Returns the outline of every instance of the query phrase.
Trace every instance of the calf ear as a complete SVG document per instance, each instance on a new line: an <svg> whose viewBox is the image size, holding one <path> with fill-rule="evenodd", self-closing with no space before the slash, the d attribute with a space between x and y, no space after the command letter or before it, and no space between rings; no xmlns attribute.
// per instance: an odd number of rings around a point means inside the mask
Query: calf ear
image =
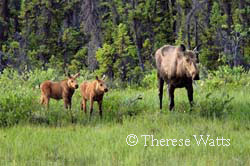
<svg viewBox="0 0 250 166"><path fill-rule="evenodd" d="M186 48L185 45L181 44L179 47L179 50L184 52L185 50L186 52Z"/></svg>
<svg viewBox="0 0 250 166"><path fill-rule="evenodd" d="M67 75L70 79L71 78L73 77L69 74L71 73L67 73Z"/></svg>
<svg viewBox="0 0 250 166"><path fill-rule="evenodd" d="M75 79L80 76L80 73L78 73L73 76Z"/></svg>

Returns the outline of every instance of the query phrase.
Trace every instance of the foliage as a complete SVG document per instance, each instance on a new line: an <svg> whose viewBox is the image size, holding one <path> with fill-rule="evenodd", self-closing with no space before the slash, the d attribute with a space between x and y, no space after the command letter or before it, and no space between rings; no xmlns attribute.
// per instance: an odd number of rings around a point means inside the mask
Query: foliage
<svg viewBox="0 0 250 166"><path fill-rule="evenodd" d="M0 165L32 165L37 164L56 165L162 165L166 163L166 157L170 165L205 165L209 163L213 165L249 165L249 113L250 73L245 69L249 69L250 55L250 0L232 1L206 0L202 1L180 0L163 1L153 0L71 0L67 1L53 0L5 0L0 2L0 93L0 140L1 158ZM174 112L169 112L167 108L168 98L164 88L163 110L160 114L154 55L155 51L165 44L175 45L184 43L189 50L200 44L201 79L194 84L194 106L190 112L185 89L175 90L176 104ZM45 80L52 80L56 81L64 79L67 72L73 73L80 72L79 83L88 80L92 80L98 75L106 74L110 77L107 81L110 90L104 97L103 105L104 115L103 119L99 119L96 103L94 107L94 117L89 120L89 114L84 114L80 109L81 96L78 89L74 94L72 112L64 109L62 101L51 100L50 110L47 110L39 104L40 92L39 85ZM197 134L210 134L215 137L220 136L227 137L232 140L232 147L201 147L196 146L173 148L144 147L142 142L134 147L128 147L124 140L130 132L138 135L147 134L154 134L155 138L182 138ZM71 124L71 112L73 115L75 124Z"/></svg>
<svg viewBox="0 0 250 166"><path fill-rule="evenodd" d="M127 27L123 24L119 24L116 31L112 34L112 38L115 42L111 45L105 43L102 48L100 48L97 52L97 59L99 63L100 68L99 71L101 74L107 74L111 77L114 77L119 78L123 81L125 81L133 75L136 68L135 61L136 61L135 56L136 54L135 47L130 40L130 38L128 35Z"/></svg>
<svg viewBox="0 0 250 166"><path fill-rule="evenodd" d="M30 117L31 114L33 110L30 106L33 105L34 101L32 96L30 93L26 93L26 92L28 88L24 86L23 86L25 82L24 81L19 79L18 74L18 73L13 70L5 70L1 76L0 79L0 88L3 93L3 90L5 95L1 95L0 98L0 126L9 126L13 125L22 121L27 121Z"/></svg>
<svg viewBox="0 0 250 166"><path fill-rule="evenodd" d="M4 95L1 95L0 100L1 109L0 122L0 126L9 126L21 122L30 123L46 123L57 125L71 123L69 112L63 109L62 101L58 102L51 100L51 108L48 113L39 103L40 94L39 85L45 80L51 80L55 81L62 80L67 77L58 71L53 69L43 70L35 70L31 72L26 71L26 72L20 75L14 69L5 69L3 73L0 77L0 90L4 91ZM249 74L239 67L231 69L230 67L224 66L219 71L208 74L208 78L200 81L195 86L195 93L200 94L199 98L195 97L196 104L193 108L194 112L198 112L202 117L213 118L224 118L224 116L231 116L232 102L237 99L237 95L229 94L228 89L235 91L244 87L245 88L249 87ZM122 121L124 116L134 116L142 113L147 108L153 111L156 111L158 107L157 78L156 70L154 70L146 75L139 84L133 81L127 88L118 80L107 80L109 91L105 96L104 109L107 110L107 116L115 121ZM73 113L77 120L80 121L82 117L79 104L81 99L78 89L73 97ZM95 79L96 73L91 73L87 70L81 70L78 80L79 84L84 81ZM181 104L177 97L176 111L181 112L188 109L188 104ZM180 96L186 96L186 92L185 92ZM121 91L122 87L127 89ZM176 96L180 95L178 90ZM183 98L186 100L186 97L180 97ZM96 106L95 109L97 114Z"/></svg>
<svg viewBox="0 0 250 166"><path fill-rule="evenodd" d="M175 91L176 107L172 113L167 109L168 97L164 89L163 109L160 113L157 88L154 84L156 80L156 70L146 76L143 82L147 85L136 88L116 89L110 88L108 93L104 95L103 108L103 119L98 118L98 105L94 104L93 118L89 120L89 114L83 113L80 109L80 103L81 97L78 89L74 95L72 111L75 123L71 125L70 112L64 109L62 101L51 100L50 110L44 109L38 102L40 95L40 90L34 86L42 80L48 79L57 80L64 78L57 70L50 69L46 71L38 70L20 75L13 69L6 69L0 76L0 91L4 92L0 97L0 134L1 144L0 163L10 165L18 162L19 165L31 165L38 162L46 164L84 164L93 164L102 165L107 163L122 164L147 163L160 165L166 161L162 154L169 157L171 163L178 164L176 157L185 154L180 160L190 165L221 162L221 158L234 164L247 164L249 154L248 135L250 117L249 110L249 87L236 83L234 89L228 84L210 89L206 86L201 86L199 82L194 88L194 107L190 113L185 89L179 89ZM191 139L191 146L173 147L156 147L148 146L146 152L143 139L138 137L139 141L137 145L132 148L126 144L126 137L132 133L138 136L146 134L154 135L154 139ZM203 145L197 146L193 138L193 134L209 134L211 138L223 137L230 140L231 145L227 147L221 146L212 147ZM210 76L204 83L218 77L225 78L228 72L233 75L250 75L239 68L232 70L228 67L223 67L219 74ZM94 75L87 70L82 70L78 82L94 79ZM232 160L232 153L238 160ZM241 80L248 79L242 76ZM239 82L236 78L233 82ZM196 158L191 160L192 156Z"/></svg>
<svg viewBox="0 0 250 166"><path fill-rule="evenodd" d="M237 66L242 65L248 68L249 54L249 18L249 1L240 1L239 3L231 1L185 1L181 0L173 1L141 0L129 1L114 0L86 1L82 0L60 1L53 1L45 0L43 1L31 0L20 1L16 0L8 0L6 6L1 6L0 8L7 8L0 16L1 23L0 47L2 53L0 59L2 69L10 65L21 73L28 69L28 70L53 68L61 72L70 71L76 72L82 69L96 70L100 75L105 73L112 79L130 83L142 80L142 75L151 71L154 67L154 52L164 44L169 44L173 45L184 43L190 50L199 44L203 44L200 51L200 60L203 66L208 69L216 69L221 65Z"/></svg>
<svg viewBox="0 0 250 166"><path fill-rule="evenodd" d="M239 86L250 86L248 77L249 73L245 71L242 67L235 67L231 68L228 66L221 66L215 71L210 71L208 74L208 79L203 81L202 86L203 86L209 89L219 88L225 86L229 86L232 88L236 88Z"/></svg>
<svg viewBox="0 0 250 166"><path fill-rule="evenodd" d="M199 112L201 116L208 118L216 119L217 118L224 118L228 116L231 112L232 107L231 103L234 98L235 97L230 97L229 95L224 92L220 95L222 96L217 95L213 95L212 91L206 94L206 95L201 98L205 99L196 104L195 108L195 111Z"/></svg>
<svg viewBox="0 0 250 166"><path fill-rule="evenodd" d="M157 73L157 72L158 71L154 70L150 73L145 75L145 76L142 81L142 86L145 88L154 88L158 86Z"/></svg>

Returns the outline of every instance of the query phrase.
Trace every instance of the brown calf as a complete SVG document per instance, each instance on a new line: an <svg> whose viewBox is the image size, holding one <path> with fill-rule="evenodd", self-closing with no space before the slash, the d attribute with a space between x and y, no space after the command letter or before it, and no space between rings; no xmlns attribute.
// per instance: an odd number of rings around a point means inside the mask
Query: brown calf
<svg viewBox="0 0 250 166"><path fill-rule="evenodd" d="M104 77L100 80L97 76L96 78L97 79L91 82L83 82L80 86L80 92L82 96L81 106L81 110L85 109L84 110L84 112L87 113L86 110L86 104L87 100L90 100L90 116L92 115L93 109L93 105L94 101L97 101L99 106L99 113L101 118L102 116L102 104L104 93L108 91L108 89L106 85L104 80L105 76L102 76Z"/></svg>
<svg viewBox="0 0 250 166"><path fill-rule="evenodd" d="M52 98L58 100L63 99L65 108L67 109L71 109L71 102L74 92L76 88L77 90L78 86L76 79L80 74L78 73L73 76L70 76L69 74L68 78L59 82L45 81L42 83L40 87L41 91L41 104L42 104L46 105L47 109L49 106L49 102L50 98Z"/></svg>

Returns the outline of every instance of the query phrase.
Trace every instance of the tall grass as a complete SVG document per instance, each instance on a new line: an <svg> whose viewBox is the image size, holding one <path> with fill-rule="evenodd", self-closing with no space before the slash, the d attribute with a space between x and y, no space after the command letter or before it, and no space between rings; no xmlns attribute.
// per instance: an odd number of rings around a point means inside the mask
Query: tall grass
<svg viewBox="0 0 250 166"><path fill-rule="evenodd" d="M85 115L80 109L80 95L78 90L74 95L72 112L75 120L72 125L69 111L64 109L62 101L51 100L50 109L46 111L39 103L40 90L37 85L46 79L60 80L64 78L53 70L46 71L37 71L20 76L16 72L7 70L0 76L0 107L0 126L0 165L117 165L241 165L250 165L250 147L249 136L250 124L250 88L248 82L248 73L242 72L239 78L232 72L225 77L214 73L205 80L199 81L195 87L194 98L195 104L191 113L185 89L177 89L175 93L176 106L173 112L168 111L168 97L164 88L163 112L159 110L158 93L154 74L147 76L140 87L122 89L112 89L104 96L103 111L103 120L99 117L97 105L95 103L93 117L90 121L89 114ZM144 140L140 136L145 134L152 135L158 139L191 139L191 146L150 146L151 141L147 140L148 146L144 146ZM205 135L209 134L212 139L219 137L230 139L230 146L197 146L192 135ZM125 139L130 133L138 136L139 141L136 146L128 146ZM90 75L82 73L79 82L88 79L95 78Z"/></svg>

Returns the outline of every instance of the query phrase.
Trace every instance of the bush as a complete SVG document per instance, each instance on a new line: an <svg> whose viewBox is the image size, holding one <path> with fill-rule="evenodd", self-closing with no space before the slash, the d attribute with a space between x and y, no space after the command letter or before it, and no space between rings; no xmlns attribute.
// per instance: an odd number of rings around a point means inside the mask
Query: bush
<svg viewBox="0 0 250 166"><path fill-rule="evenodd" d="M228 66L221 66L215 71L211 71L208 73L208 77L207 79L202 81L202 84L206 87L211 90L213 89L225 87L225 85L226 85L231 88L237 87L240 86L249 86L250 79L249 78L249 73L244 71L243 67L239 66L240 67L234 67L232 68Z"/></svg>
<svg viewBox="0 0 250 166"><path fill-rule="evenodd" d="M33 109L37 107L33 107L34 103L38 103L33 99L34 94L32 90L31 90L25 86L25 82L22 78L16 71L8 69L5 69L3 73L0 78L0 89L3 94L4 91L4 95L0 95L0 126L8 126L19 123L21 121L25 121L30 117L32 110Z"/></svg>
<svg viewBox="0 0 250 166"><path fill-rule="evenodd" d="M35 88L33 87L40 88L38 87L43 81L48 80L53 80L53 81L57 80L62 79L67 76L62 75L60 78L59 75L60 75L59 72L53 69L49 68L49 69L45 71L46 70L35 69L34 71L26 72L21 76L23 78L27 80L26 83L28 83L30 88Z"/></svg>
<svg viewBox="0 0 250 166"><path fill-rule="evenodd" d="M150 73L145 75L145 76L142 81L142 86L145 88L153 88L157 87L158 83L157 75L157 71L155 70L154 70Z"/></svg>
<svg viewBox="0 0 250 166"><path fill-rule="evenodd" d="M201 116L208 118L213 118L213 119L217 118L221 118L231 113L231 106L230 104L231 102L234 98L225 93L225 92L220 95L212 95L214 94L210 92L205 95L206 96L201 98L205 99L201 101L197 103L196 103L195 107L194 107L196 111L200 113Z"/></svg>

